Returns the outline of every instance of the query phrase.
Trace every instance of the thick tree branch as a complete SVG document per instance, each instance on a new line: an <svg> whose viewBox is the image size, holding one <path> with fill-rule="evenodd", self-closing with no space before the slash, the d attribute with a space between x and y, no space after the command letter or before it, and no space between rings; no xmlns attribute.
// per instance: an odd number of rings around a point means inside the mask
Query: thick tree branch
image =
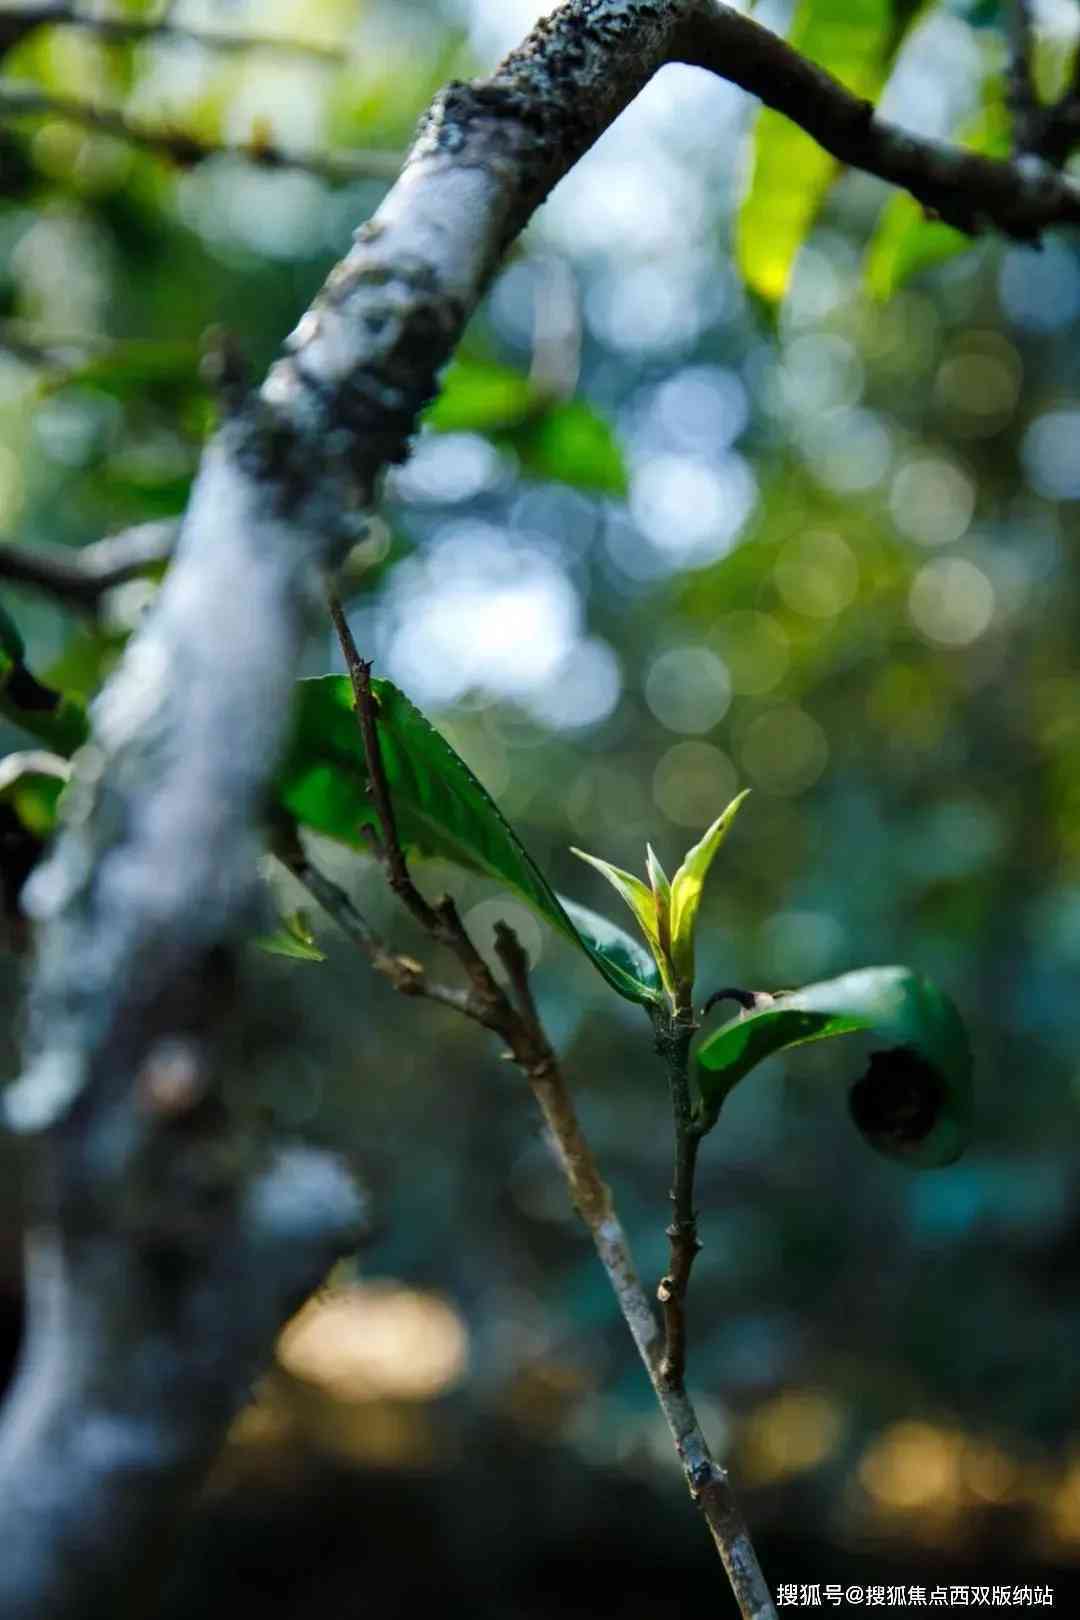
<svg viewBox="0 0 1080 1620"><path fill-rule="evenodd" d="M92 742L77 755L65 830L26 894L41 929L25 1072L5 1098L8 1120L36 1137L34 1240L29 1253L30 1321L17 1380L0 1425L0 1547L1 1620L92 1620L119 1615L149 1552L205 1469L296 1297L356 1234L357 1206L334 1162L309 1154L261 1172L257 1149L220 1100L218 1040L233 1016L232 957L256 917L258 826L283 734L318 570L338 563L357 536L380 469L402 455L417 415L506 246L549 190L665 61L686 4L671 0L571 0L486 81L449 87L434 104L400 179L298 328L260 393L237 403L204 455L173 563L154 609L95 706ZM694 1454L703 1496L715 1489L710 1463Z"/></svg>
<svg viewBox="0 0 1080 1620"><path fill-rule="evenodd" d="M149 125L129 117L125 112L45 90L21 81L0 78L0 119L47 114L157 153L181 167L187 169L218 155L239 157L260 167L297 169L333 183L370 179L392 181L401 167L402 156L399 152L378 150L317 153L291 152L257 136L247 143L208 141L177 128Z"/></svg>
<svg viewBox="0 0 1080 1620"><path fill-rule="evenodd" d="M143 573L147 568L167 562L173 552L179 527L173 520L160 520L138 525L81 548L53 545L27 546L15 543L0 544L0 581L38 589L90 614L97 612L103 593Z"/></svg>
<svg viewBox="0 0 1080 1620"><path fill-rule="evenodd" d="M974 235L992 229L1019 240L1034 240L1048 226L1080 222L1080 188L1071 180L1029 160L1004 163L945 143L910 134L876 116L873 105L850 92L824 68L811 62L761 25L715 0L698 0L676 44L679 59L713 72L747 90L797 123L839 160L909 191L922 205L956 228Z"/></svg>

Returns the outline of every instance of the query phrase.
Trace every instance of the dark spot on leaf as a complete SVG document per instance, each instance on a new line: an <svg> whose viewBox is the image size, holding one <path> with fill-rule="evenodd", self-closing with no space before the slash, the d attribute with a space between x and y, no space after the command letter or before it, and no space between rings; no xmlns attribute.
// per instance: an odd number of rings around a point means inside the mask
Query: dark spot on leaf
<svg viewBox="0 0 1080 1620"><path fill-rule="evenodd" d="M873 1053L867 1071L851 1090L848 1102L856 1125L870 1140L883 1146L901 1149L921 1143L935 1126L944 1100L944 1088L938 1072L910 1047L899 1047Z"/></svg>

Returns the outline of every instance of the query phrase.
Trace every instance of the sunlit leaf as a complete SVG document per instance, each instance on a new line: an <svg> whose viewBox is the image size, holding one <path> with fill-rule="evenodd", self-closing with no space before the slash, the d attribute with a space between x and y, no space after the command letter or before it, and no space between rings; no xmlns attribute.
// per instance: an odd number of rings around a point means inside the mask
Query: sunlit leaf
<svg viewBox="0 0 1080 1620"><path fill-rule="evenodd" d="M798 990L760 998L761 1006L730 1021L705 1039L697 1051L697 1074L703 1119L711 1126L730 1090L761 1061L786 1048L858 1031L870 1032L882 1044L851 1094L852 1113L861 1132L877 1150L918 1167L944 1166L958 1157L967 1140L972 1102L970 1049L966 1033L953 1002L926 979L901 966L866 968Z"/></svg>
<svg viewBox="0 0 1080 1620"><path fill-rule="evenodd" d="M656 899L649 887L634 875L577 848L572 848L572 853L588 863L601 873L630 908L655 955L659 956L660 950Z"/></svg>
<svg viewBox="0 0 1080 1620"><path fill-rule="evenodd" d="M671 884L651 844L646 844L646 866L654 902L660 961L669 961L671 954Z"/></svg>
<svg viewBox="0 0 1080 1620"><path fill-rule="evenodd" d="M727 807L711 826L700 841L688 851L671 884L671 952L677 976L683 983L692 984L694 977L694 935L702 891L712 862L724 841L737 813L750 790L744 790Z"/></svg>
<svg viewBox="0 0 1080 1620"><path fill-rule="evenodd" d="M634 1002L653 1003L662 995L658 973L650 958L627 935L576 907L569 913L488 794L463 761L399 689L387 680L375 680L381 750L402 846L418 855L444 858L495 879L526 902L541 917L584 950L613 989ZM349 680L344 677L329 676L297 683L294 735L280 778L279 795L284 806L300 823L358 849L368 848L364 829L378 825L367 780Z"/></svg>
<svg viewBox="0 0 1080 1620"><path fill-rule="evenodd" d="M809 135L777 111L767 107L761 111L754 128L751 182L736 222L736 258L747 284L769 303L779 303L785 295L797 255L841 166ZM853 93L871 100L881 91L896 52L919 7L894 0L799 0L788 36L791 45L807 58L824 66Z"/></svg>

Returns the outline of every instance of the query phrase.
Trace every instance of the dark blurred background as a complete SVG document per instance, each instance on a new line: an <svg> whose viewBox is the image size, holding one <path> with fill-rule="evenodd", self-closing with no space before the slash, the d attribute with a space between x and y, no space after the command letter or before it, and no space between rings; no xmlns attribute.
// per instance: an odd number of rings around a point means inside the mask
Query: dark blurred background
<svg viewBox="0 0 1080 1620"><path fill-rule="evenodd" d="M747 291L730 253L754 103L700 73L669 68L561 186L520 243L469 331L453 386L386 495L346 574L359 645L433 717L488 787L558 888L614 916L618 904L569 844L642 872L647 838L670 869L740 786L755 789L711 878L700 929L699 985L788 986L868 963L905 962L939 979L966 1015L978 1065L976 1140L956 1167L918 1175L869 1155L843 1101L860 1053L832 1044L765 1067L735 1093L703 1155L689 1376L707 1432L730 1463L772 1583L1052 1582L1064 1608L1080 1565L1080 1440L1075 1395L1080 1314L1080 682L1074 648L1080 621L1080 262L1071 236L1031 249L986 242L918 276L881 264L881 185L849 174L833 190L778 307ZM672 1615L727 1598L639 1365L544 1142L524 1083L474 1027L391 993L313 912L325 966L254 958L276 1058L235 1074L289 1128L341 1144L370 1183L376 1227L370 1244L285 1331L275 1367L240 1420L186 1542L169 1616L405 1614L425 1600L471 1616ZM79 544L126 524L180 512L213 409L197 367L203 331L225 327L259 376L384 187L216 157L184 167L48 113L0 129L0 539ZM216 5L175 4L173 20L346 43L344 65L267 52L218 53L179 38L119 46L72 27L34 30L8 51L0 72L204 138L301 150L400 149L439 84L484 69L547 7L524 0L336 0ZM670 1147L665 1085L643 1016L491 885L442 868L422 880L456 894L479 939L506 915L529 945L542 1009L649 1283L664 1270ZM998 8L953 0L911 35L887 94L895 117L930 134L960 129L998 82L1003 52ZM92 623L27 592L4 590L37 673L93 694L157 588L150 578L117 588ZM395 943L427 955L368 864L327 844L319 856ZM6 1366L18 1333L18 1151L5 1143L1 1198ZM1076 46L1073 7L1037 8L1047 72ZM2 970L14 1074L24 965L12 955ZM328 635L309 648L308 673L341 667Z"/></svg>

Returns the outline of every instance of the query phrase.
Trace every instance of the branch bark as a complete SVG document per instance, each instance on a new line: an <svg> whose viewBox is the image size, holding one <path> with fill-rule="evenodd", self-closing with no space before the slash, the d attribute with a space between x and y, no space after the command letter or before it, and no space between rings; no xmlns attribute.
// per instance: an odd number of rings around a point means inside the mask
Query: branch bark
<svg viewBox="0 0 1080 1620"><path fill-rule="evenodd" d="M36 28L49 25L68 26L91 32L103 39L120 43L146 40L175 39L224 53L270 51L292 56L307 57L333 64L344 60L346 54L342 47L292 38L192 29L164 17L149 21L119 16L109 17L81 10L67 0L43 0L43 4L6 7L0 19L0 50L7 50Z"/></svg>
<svg viewBox="0 0 1080 1620"><path fill-rule="evenodd" d="M4 1620L89 1620L123 1613L271 1350L278 1327L334 1256L356 1240L361 1207L337 1161L311 1150L276 1155L228 1116L218 1090L218 1043L234 1012L232 958L254 919L258 822L280 745L319 570L340 560L357 537L381 467L403 455L410 431L502 251L544 196L665 60L685 5L644 0L577 0L547 21L484 83L449 86L432 107L399 181L332 276L258 394L240 401L206 450L160 601L95 706L92 742L77 755L65 831L26 896L41 929L24 1073L4 1097L7 1121L33 1137L35 1195L28 1252L29 1322L19 1372L0 1424L0 1617Z"/></svg>
<svg viewBox="0 0 1080 1620"><path fill-rule="evenodd" d="M913 135L878 117L872 104L846 89L826 69L810 61L752 19L714 0L698 0L680 33L676 49L679 60L703 68L742 87L793 120L839 160L909 191L923 206L954 227L973 235L993 229L1018 240L1034 241L1047 226L1080 221L1080 186L1036 160L998 161L946 143Z"/></svg>

